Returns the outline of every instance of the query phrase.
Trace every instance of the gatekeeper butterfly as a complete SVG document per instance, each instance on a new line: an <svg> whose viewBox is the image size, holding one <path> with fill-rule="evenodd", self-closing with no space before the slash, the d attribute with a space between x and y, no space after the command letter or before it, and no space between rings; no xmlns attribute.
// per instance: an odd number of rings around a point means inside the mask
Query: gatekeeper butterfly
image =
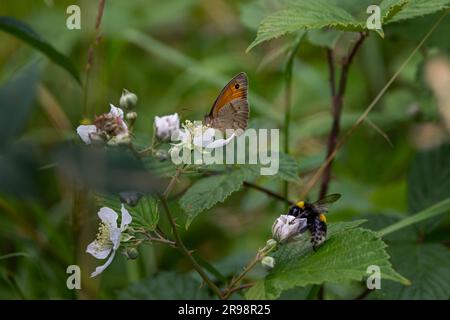
<svg viewBox="0 0 450 320"><path fill-rule="evenodd" d="M241 134L247 127L249 115L249 105L247 100L248 84L248 80L247 76L243 71L237 75L224 87L215 101L209 113L204 118L204 124L209 125L213 128L218 129L224 133L226 129L234 129L236 134L237 135Z"/></svg>

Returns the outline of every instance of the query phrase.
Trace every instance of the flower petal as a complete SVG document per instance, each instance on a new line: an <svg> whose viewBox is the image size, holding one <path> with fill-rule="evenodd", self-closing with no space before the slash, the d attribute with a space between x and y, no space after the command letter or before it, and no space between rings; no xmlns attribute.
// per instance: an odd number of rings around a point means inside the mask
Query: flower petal
<svg viewBox="0 0 450 320"><path fill-rule="evenodd" d="M273 237L280 242L283 242L292 238L304 232L307 228L307 218L297 218L291 215L282 215L278 218L277 218L272 228Z"/></svg>
<svg viewBox="0 0 450 320"><path fill-rule="evenodd" d="M90 135L90 134L95 133L96 133L97 129L95 125L81 125L77 127L77 133L80 137L84 143L89 144L92 142Z"/></svg>
<svg viewBox="0 0 450 320"><path fill-rule="evenodd" d="M101 266L97 267L93 273L91 273L91 278L96 276L103 272L111 263L115 255L115 250L113 250L111 255L109 257L107 261Z"/></svg>
<svg viewBox="0 0 450 320"><path fill-rule="evenodd" d="M114 229L110 229L110 239L113 244L113 249L114 251L118 249L120 245L121 241L121 230L118 228L112 228Z"/></svg>
<svg viewBox="0 0 450 320"><path fill-rule="evenodd" d="M173 139L178 137L178 132L180 129L180 122L179 117L177 113L174 114L160 117L156 116L154 120L154 124L155 132L157 138L163 141L167 141L168 139L172 139L172 141L176 141Z"/></svg>
<svg viewBox="0 0 450 320"><path fill-rule="evenodd" d="M123 110L120 108L116 107L112 104L110 104L110 114L111 114L115 117L119 117L123 119Z"/></svg>
<svg viewBox="0 0 450 320"><path fill-rule="evenodd" d="M122 213L121 221L121 225L120 230L123 231L127 228L128 225L132 222L132 218L128 211L124 206L122 203L121 210L121 215Z"/></svg>
<svg viewBox="0 0 450 320"><path fill-rule="evenodd" d="M87 247L86 252L90 254L96 258L97 259L105 259L111 251L112 250L112 246L100 246L97 241L92 241Z"/></svg>
<svg viewBox="0 0 450 320"><path fill-rule="evenodd" d="M235 136L234 132L229 138L225 139L217 139L207 145L206 148L210 149L219 148L224 146L228 144Z"/></svg>
<svg viewBox="0 0 450 320"><path fill-rule="evenodd" d="M213 128L209 128L203 131L203 140L206 141L213 140L213 139L215 135L215 129Z"/></svg>
<svg viewBox="0 0 450 320"><path fill-rule="evenodd" d="M99 210L98 215L102 222L109 226L111 228L117 228L117 222L118 216L116 212L110 208L106 207L103 207Z"/></svg>

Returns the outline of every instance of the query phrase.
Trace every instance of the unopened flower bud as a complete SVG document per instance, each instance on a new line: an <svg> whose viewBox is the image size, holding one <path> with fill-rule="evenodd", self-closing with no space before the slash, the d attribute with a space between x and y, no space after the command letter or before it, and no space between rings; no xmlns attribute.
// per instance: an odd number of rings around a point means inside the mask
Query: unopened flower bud
<svg viewBox="0 0 450 320"><path fill-rule="evenodd" d="M142 198L142 194L138 192L134 191L123 191L125 192L120 192L119 195L121 203L124 203L131 206L136 206L141 198Z"/></svg>
<svg viewBox="0 0 450 320"><path fill-rule="evenodd" d="M137 113L133 111L134 112L128 112L126 115L127 120L132 121L133 121L137 118L138 114Z"/></svg>
<svg viewBox="0 0 450 320"><path fill-rule="evenodd" d="M133 247L129 247L131 248L127 248L126 253L126 257L131 260L132 260L136 259L139 255L139 253L137 249Z"/></svg>
<svg viewBox="0 0 450 320"><path fill-rule="evenodd" d="M165 150L160 149L155 152L155 156L158 160L163 161L167 160L169 157L169 155L167 151Z"/></svg>
<svg viewBox="0 0 450 320"><path fill-rule="evenodd" d="M269 239L266 243L266 248L272 248L276 246L277 245L277 241L273 239Z"/></svg>
<svg viewBox="0 0 450 320"><path fill-rule="evenodd" d="M275 264L275 259L272 257L270 256L266 256L262 259L261 264L264 266L270 268L274 268Z"/></svg>
<svg viewBox="0 0 450 320"><path fill-rule="evenodd" d="M125 109L129 110L133 109L136 105L138 100L137 95L133 93L127 90L128 89L123 89L122 95L120 99L120 106Z"/></svg>

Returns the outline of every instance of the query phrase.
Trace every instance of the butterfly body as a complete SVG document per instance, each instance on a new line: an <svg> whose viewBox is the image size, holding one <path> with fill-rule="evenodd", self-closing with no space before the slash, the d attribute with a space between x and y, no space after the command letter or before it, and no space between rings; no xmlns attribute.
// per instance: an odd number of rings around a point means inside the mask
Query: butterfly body
<svg viewBox="0 0 450 320"><path fill-rule="evenodd" d="M224 87L215 101L210 111L204 118L204 124L208 125L225 133L229 129L235 130L238 135L244 131L248 125L249 111L250 111L247 98L248 88L248 79L245 73L242 72L237 75Z"/></svg>

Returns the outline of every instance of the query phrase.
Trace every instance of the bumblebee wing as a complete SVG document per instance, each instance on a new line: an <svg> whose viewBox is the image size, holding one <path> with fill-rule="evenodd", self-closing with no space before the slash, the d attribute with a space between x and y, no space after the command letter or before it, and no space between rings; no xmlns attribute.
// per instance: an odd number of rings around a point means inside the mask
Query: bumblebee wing
<svg viewBox="0 0 450 320"><path fill-rule="evenodd" d="M324 197L320 199L313 203L318 209L321 212L327 212L329 205L330 205L338 200L341 196L341 194L335 193L336 194L331 194Z"/></svg>
<svg viewBox="0 0 450 320"><path fill-rule="evenodd" d="M325 197L324 197L320 199L313 203L316 205L322 205L331 204L337 201L341 196L341 194L337 193L333 194L326 195Z"/></svg>

